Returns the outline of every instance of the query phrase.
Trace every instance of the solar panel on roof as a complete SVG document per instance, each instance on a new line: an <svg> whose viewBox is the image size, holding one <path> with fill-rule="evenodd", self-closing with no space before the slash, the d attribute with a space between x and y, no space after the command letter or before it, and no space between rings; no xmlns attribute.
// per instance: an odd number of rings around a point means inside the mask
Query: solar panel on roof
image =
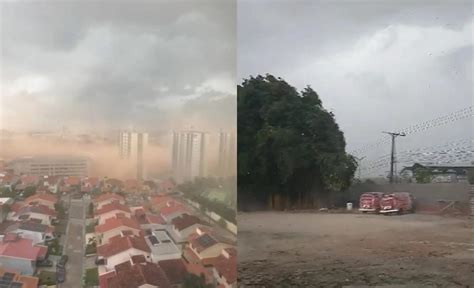
<svg viewBox="0 0 474 288"><path fill-rule="evenodd" d="M211 246L217 243L213 238L206 234L197 239L198 243L202 246L206 248Z"/></svg>
<svg viewBox="0 0 474 288"><path fill-rule="evenodd" d="M2 277L3 280L6 280L11 282L13 279L15 275L14 273L7 272L6 271Z"/></svg>

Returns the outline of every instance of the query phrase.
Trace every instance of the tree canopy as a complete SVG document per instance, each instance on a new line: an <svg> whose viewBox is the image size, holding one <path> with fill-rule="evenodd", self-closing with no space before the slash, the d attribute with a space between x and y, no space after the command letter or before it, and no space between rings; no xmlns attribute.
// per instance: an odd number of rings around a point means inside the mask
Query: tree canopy
<svg viewBox="0 0 474 288"><path fill-rule="evenodd" d="M333 114L325 109L319 95L309 86L299 92L282 79L268 74L264 76L251 77L238 86L238 194L251 193L263 200L269 200L272 208L283 208L295 204L313 206L327 198L331 191L341 191L349 187L357 167L355 159L345 152L346 143Z"/></svg>

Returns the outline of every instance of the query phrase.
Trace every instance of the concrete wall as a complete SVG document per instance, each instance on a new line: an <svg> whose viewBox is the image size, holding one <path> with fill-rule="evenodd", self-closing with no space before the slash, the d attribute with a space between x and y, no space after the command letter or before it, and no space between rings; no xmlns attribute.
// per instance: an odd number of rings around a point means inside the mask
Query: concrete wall
<svg viewBox="0 0 474 288"><path fill-rule="evenodd" d="M416 198L418 202L430 204L431 203L435 203L439 200L458 201L465 203L469 202L470 185L467 183L432 183L426 184L404 183L399 184L361 184L352 186L347 193L347 202L351 201L357 203L361 194L367 192L382 192L386 193L395 192L409 192Z"/></svg>
<svg viewBox="0 0 474 288"><path fill-rule="evenodd" d="M0 267L2 267L12 269L17 271L21 274L30 276L33 275L36 269L32 261L25 259L14 258L8 257L0 257Z"/></svg>

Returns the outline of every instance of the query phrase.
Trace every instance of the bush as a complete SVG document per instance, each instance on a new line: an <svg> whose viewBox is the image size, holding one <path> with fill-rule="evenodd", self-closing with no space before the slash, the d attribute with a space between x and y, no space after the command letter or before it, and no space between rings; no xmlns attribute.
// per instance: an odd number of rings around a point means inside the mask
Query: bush
<svg viewBox="0 0 474 288"><path fill-rule="evenodd" d="M56 285L56 273L53 271L46 271L44 270L40 272L38 276L39 280L39 285L45 285L47 286Z"/></svg>
<svg viewBox="0 0 474 288"><path fill-rule="evenodd" d="M98 268L89 268L91 269L87 269L85 275L85 283L86 287L99 285L99 279L98 272Z"/></svg>
<svg viewBox="0 0 474 288"><path fill-rule="evenodd" d="M56 238L52 240L52 241L48 243L48 253L51 255L61 256L62 254L62 248L63 248L59 243L59 239Z"/></svg>

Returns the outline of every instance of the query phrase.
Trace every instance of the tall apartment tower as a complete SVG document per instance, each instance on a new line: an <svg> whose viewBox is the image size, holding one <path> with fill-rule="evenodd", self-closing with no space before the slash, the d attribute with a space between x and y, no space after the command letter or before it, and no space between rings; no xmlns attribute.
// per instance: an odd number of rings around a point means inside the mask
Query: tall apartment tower
<svg viewBox="0 0 474 288"><path fill-rule="evenodd" d="M136 166L137 172L136 176L138 180L142 180L146 178L146 168L144 164L144 156L146 153L148 145L148 134L146 133L124 131L120 132L119 139L119 151L121 159L126 159L132 163L132 165Z"/></svg>
<svg viewBox="0 0 474 288"><path fill-rule="evenodd" d="M236 148L235 138L233 133L223 132L221 131L219 134L219 139L218 162L218 175L222 177L227 177L232 175L235 173L236 157L236 153L235 146Z"/></svg>
<svg viewBox="0 0 474 288"><path fill-rule="evenodd" d="M172 163L172 167L175 180L179 183L192 180L196 177L203 177L207 176L207 136L205 132L197 131L174 131L173 136Z"/></svg>

